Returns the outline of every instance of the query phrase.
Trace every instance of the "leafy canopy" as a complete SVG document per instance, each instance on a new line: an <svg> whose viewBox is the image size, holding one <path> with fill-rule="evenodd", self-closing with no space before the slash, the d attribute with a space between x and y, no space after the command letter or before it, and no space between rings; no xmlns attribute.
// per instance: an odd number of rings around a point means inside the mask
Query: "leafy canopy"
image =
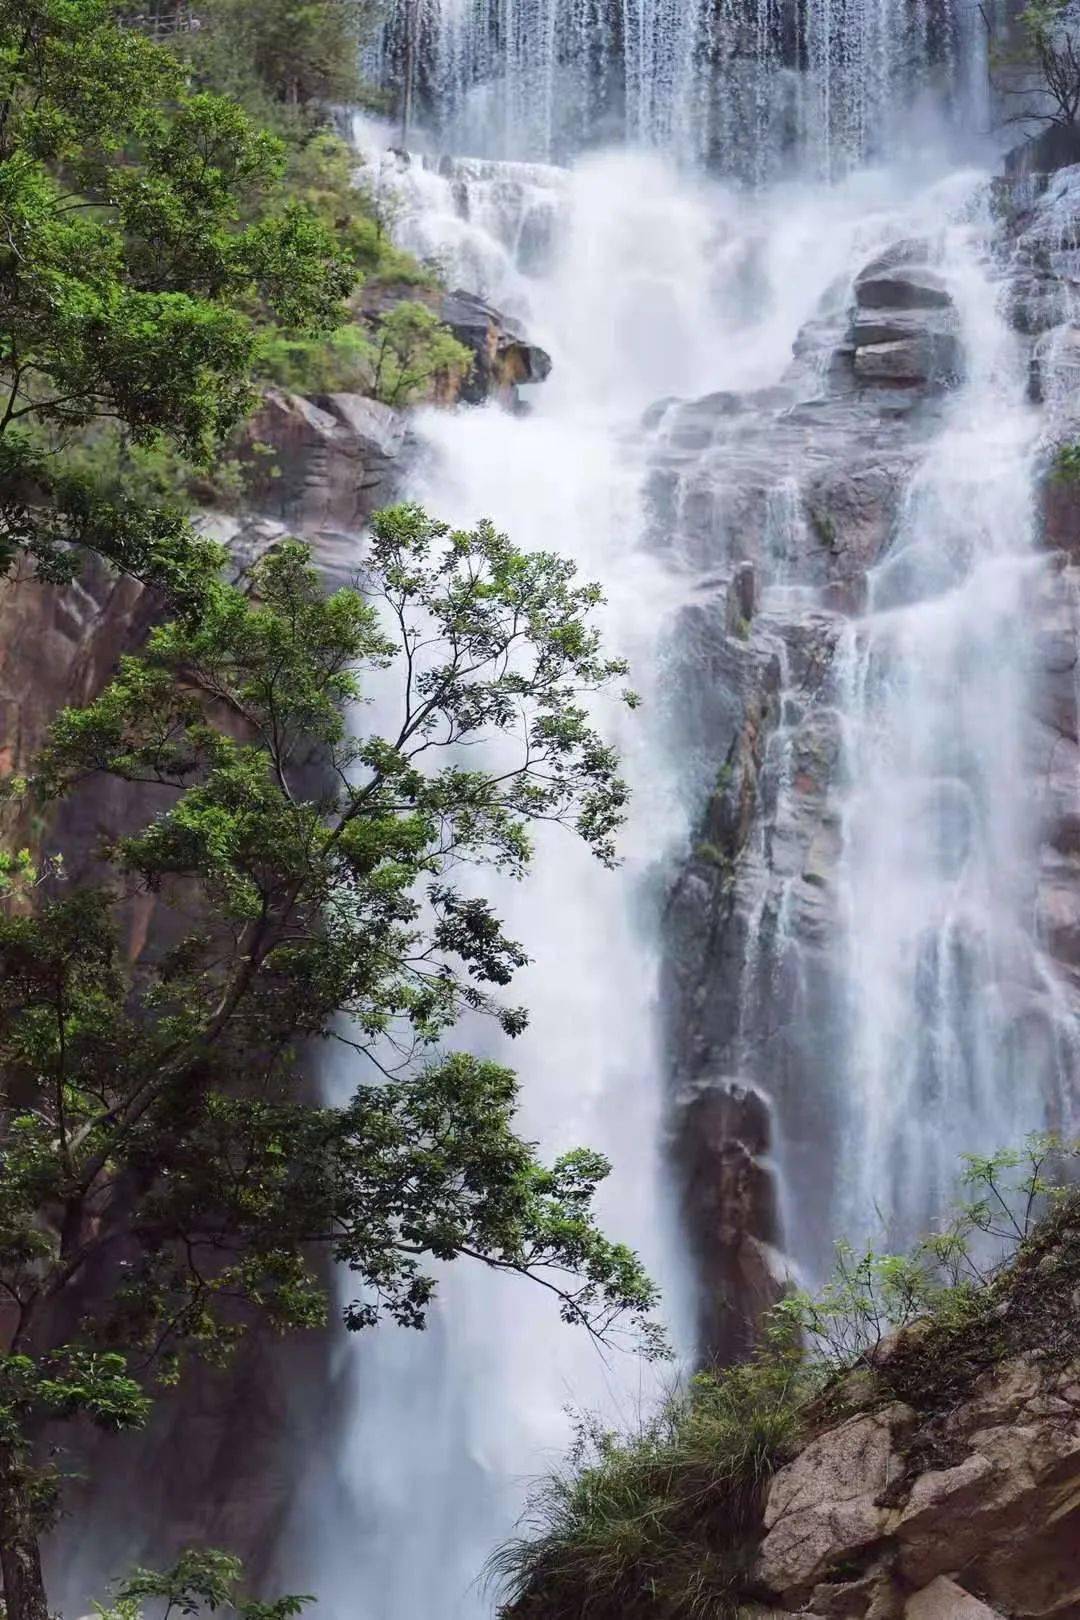
<svg viewBox="0 0 1080 1620"><path fill-rule="evenodd" d="M49 800L100 776L152 789L162 806L154 821L108 846L111 882L100 889L49 887L38 910L0 912L0 1074L6 1120L0 1182L0 1282L13 1323L6 1377L28 1380L16 1457L28 1480L35 1423L62 1408L117 1427L142 1422L147 1376L177 1377L185 1353L224 1359L256 1314L283 1331L323 1321L328 1304L313 1250L328 1252L356 1278L345 1322L362 1329L384 1316L420 1328L436 1285L432 1264L466 1256L552 1289L563 1315L606 1342L627 1322L651 1352L664 1348L649 1317L656 1294L634 1254L600 1232L591 1206L607 1162L582 1149L546 1165L515 1132L516 1078L504 1065L444 1049L445 1037L465 1011L491 1016L514 1035L527 1015L501 998L526 954L461 874L475 863L523 874L535 822L564 823L610 864L626 798L615 756L590 725L585 696L623 680L625 665L604 655L592 618L600 594L554 554L522 554L488 524L455 532L406 505L375 520L363 588L324 595L302 544L286 541L258 562L246 590L213 583L202 615L159 628L92 705L60 714L30 782L9 782L10 797ZM298 1041L338 1041L357 1054L358 1088L339 1108L313 1104L292 1072ZM177 924L170 946L132 968L119 942L126 898L158 894ZM389 685L386 729L348 726L373 671ZM98 1302L72 1338L85 1288Z"/></svg>
<svg viewBox="0 0 1080 1620"><path fill-rule="evenodd" d="M137 445L167 440L196 461L209 461L216 445L249 411L259 312L301 331L325 332L340 324L355 272L324 219L280 191L285 149L227 99L189 89L184 68L168 51L117 23L107 0L0 0L0 488L0 565L9 568L20 551L30 554L45 579L70 578L81 546L93 549L140 576L190 592L218 565L215 551L199 545L174 509L106 500L90 474L64 471L64 441L98 421L117 422Z"/></svg>

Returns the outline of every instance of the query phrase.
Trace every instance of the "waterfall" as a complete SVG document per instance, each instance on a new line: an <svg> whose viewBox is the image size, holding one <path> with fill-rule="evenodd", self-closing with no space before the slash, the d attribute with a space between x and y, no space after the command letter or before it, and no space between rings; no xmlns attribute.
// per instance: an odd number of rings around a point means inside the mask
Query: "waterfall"
<svg viewBox="0 0 1080 1620"><path fill-rule="evenodd" d="M383 34L376 65L388 83L409 71L443 150L513 159L565 159L585 147L623 140L761 180L805 163L813 172L841 173L871 154L894 150L910 127L913 103L939 112L955 92L962 120L970 122L985 49L978 12L953 0L707 0L423 0L396 0Z"/></svg>
<svg viewBox="0 0 1080 1620"><path fill-rule="evenodd" d="M1075 1008L1045 947L1037 897L1039 818L1029 615L1047 574L1034 549L1033 479L1041 429L1027 395L1026 356L1002 315L1003 277L981 171L951 172L980 114L972 18L947 0L694 0L433 0L418 9L428 155L379 154L377 131L359 131L367 163L398 193L397 238L518 318L555 359L552 377L516 416L496 407L419 414L409 495L455 523L491 517L521 545L565 551L607 590L606 639L632 661L645 710L613 724L636 797L618 874L597 869L566 837L542 839L535 876L491 892L534 960L519 984L533 1025L506 1056L523 1077L523 1129L550 1153L586 1141L614 1159L602 1216L656 1271L679 1352L744 1348L750 1313L785 1273L821 1280L833 1240L904 1242L943 1211L960 1151L989 1151L1076 1109ZM325 1613L368 1620L470 1620L492 1612L477 1573L520 1512L529 1478L560 1460L581 1408L623 1424L651 1409L663 1380L631 1360L598 1358L528 1289L456 1265L446 1273L425 1335L390 1328L340 1350L341 1427L309 1461L287 1562L290 1584L321 1591ZM855 384L851 318L854 280L880 254L885 265L931 262L956 324L958 374L924 400ZM402 12L383 41L388 75L400 53Z"/></svg>
<svg viewBox="0 0 1080 1620"><path fill-rule="evenodd" d="M605 638L629 658L650 719L600 717L621 747L636 799L618 873L604 869L562 829L540 839L535 874L523 885L488 878L483 886L534 960L514 986L531 1013L530 1029L512 1045L472 1027L461 1038L498 1052L523 1078L522 1130L551 1154L585 1143L608 1153L616 1168L601 1202L604 1221L632 1241L665 1284L675 1339L690 1343L679 1322L681 1271L662 1163L664 1061L658 1031L659 908L665 869L686 843L686 819L660 721L662 642L686 587L644 543L642 410L660 393L706 387L721 334L710 327L707 194L690 187L672 200L660 161L615 155L568 174L488 163L397 166L405 203L399 234L413 244L441 242L456 270L482 267L484 288L528 313L531 334L550 347L558 369L525 417L491 406L476 411L420 413L414 428L423 448L408 493L454 523L490 517L526 549L556 548L574 557L584 576L605 582ZM523 1475L559 1458L573 1437L572 1409L602 1412L621 1425L651 1408L664 1378L625 1353L604 1354L560 1323L556 1305L539 1291L462 1265L448 1271L428 1330L422 1336L390 1328L347 1352L342 1397L351 1418L336 1455L343 1485L302 1531L312 1559L301 1575L365 1620L410 1620L435 1612L451 1620L488 1611L475 1583L485 1559L521 1510ZM513 261L524 218L559 223L544 276L528 278ZM631 245L638 251L634 275L624 270ZM626 334L640 329L642 342L628 348Z"/></svg>
<svg viewBox="0 0 1080 1620"><path fill-rule="evenodd" d="M837 1230L865 1233L881 1228L874 1209L888 1210L893 1238L911 1242L949 1198L961 1152L991 1153L1040 1123L1032 1098L1057 1099L1061 1079L1036 1006L1042 970L1029 922L1036 816L1023 746L1027 721L1030 617L1025 605L1034 568L1031 460L1037 420L1027 401L1026 355L995 309L998 291L980 247L988 232L986 220L948 230L941 258L960 311L969 374L941 431L908 488L893 545L870 577L869 614L847 630L839 680L845 739L842 875L851 1021L843 1086L850 1160L843 1170Z"/></svg>

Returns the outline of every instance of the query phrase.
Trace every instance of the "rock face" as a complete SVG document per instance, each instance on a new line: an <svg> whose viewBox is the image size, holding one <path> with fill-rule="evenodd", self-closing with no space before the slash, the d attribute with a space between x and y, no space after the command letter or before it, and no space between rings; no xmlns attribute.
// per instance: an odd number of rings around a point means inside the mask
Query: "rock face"
<svg viewBox="0 0 1080 1620"><path fill-rule="evenodd" d="M309 536L325 534L355 534L378 507L389 502L407 438L406 418L390 407L357 394L335 394L312 399L271 389L244 430L250 476L249 499L253 513L278 520L293 532ZM272 453L268 458L254 452L254 445L266 445Z"/></svg>
<svg viewBox="0 0 1080 1620"><path fill-rule="evenodd" d="M831 695L836 657L849 617L863 606L868 571L886 549L904 490L931 437L957 368L955 320L942 278L924 264L928 243L902 243L836 296L800 338L791 370L781 387L745 396L721 394L651 413L655 447L650 493L657 545L680 534L680 563L701 577L696 600L684 613L676 636L683 674L671 705L677 748L692 773L688 786L705 804L693 853L672 891L667 913L666 1007L673 1060L672 1137L690 1243L700 1263L702 1350L723 1360L746 1353L785 1269L772 1163L781 1124L796 1198L823 1248L831 1242L827 1211L809 1189L839 1125L802 1081L808 1067L822 1067L834 1015L829 947L836 935L834 868L840 832L829 795L841 751L838 717ZM798 965L781 947L781 934L798 939Z"/></svg>
<svg viewBox="0 0 1080 1620"><path fill-rule="evenodd" d="M962 331L940 242L904 237L861 266L848 285L835 287L796 342L791 366L777 388L664 404L646 418L654 449L649 495L656 546L670 549L695 586L671 646L677 691L668 704L674 747L700 811L687 860L673 885L666 912L665 1004L671 1061L670 1132L688 1240L699 1261L701 1354L723 1360L746 1353L795 1239L799 1256L827 1266L838 1224L822 1181L850 1150L835 1054L850 1047L844 932L845 773L850 769L849 682L860 677L861 614L915 600L896 542L913 490L976 352L980 329ZM1080 482L1062 474L1054 446L1080 440L1080 329L1067 317L1072 285L1080 276L1079 167L1056 174L1040 192L1025 182L1006 198L994 275L1022 351L1031 357L1047 442L1034 549L1019 597L1024 650L1022 744L1026 815L1038 847L1032 879L1037 935L1033 980L1004 992L1026 1086L1042 1090L1048 1123L1069 1127L1079 1112L1075 1078L1044 1054L1080 1013L1080 837L1077 703ZM955 580L940 554L919 561L925 576L942 567L940 592ZM774 1175L783 1162L783 1211Z"/></svg>
<svg viewBox="0 0 1080 1620"><path fill-rule="evenodd" d="M438 308L439 316L458 340L473 350L475 356L474 371L461 388L461 399L476 404L492 397L510 405L517 401L519 385L543 383L551 372L551 360L546 352L528 339L517 321L503 315L477 296L459 289L444 296Z"/></svg>
<svg viewBox="0 0 1080 1620"><path fill-rule="evenodd" d="M1074 1620L1080 1615L1080 1366L1055 1367L1025 1355L1003 1364L949 1415L937 1438L941 1465L919 1468L910 1461L917 1414L901 1404L853 1417L821 1433L773 1480L755 1577L787 1610L865 1620L982 1620L991 1615Z"/></svg>

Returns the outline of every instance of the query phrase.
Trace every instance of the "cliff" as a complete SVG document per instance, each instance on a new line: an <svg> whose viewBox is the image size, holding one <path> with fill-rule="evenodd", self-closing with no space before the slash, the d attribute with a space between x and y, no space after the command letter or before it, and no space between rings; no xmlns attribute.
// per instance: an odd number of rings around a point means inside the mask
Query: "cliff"
<svg viewBox="0 0 1080 1620"><path fill-rule="evenodd" d="M224 1545L245 1557L253 1580L265 1579L297 1488L295 1460L331 1418L335 1387L328 1335L315 1334L285 1346L269 1335L254 1336L228 1370L200 1369L173 1398L160 1401L148 1431L105 1439L101 1462L70 1483L69 1502L80 1531L75 1545L61 1524L50 1551L51 1591L63 1612L83 1613L89 1595L106 1593L106 1582L139 1558L156 1561L190 1544ZM271 448L278 475L253 492L251 509L237 516L205 514L203 525L228 545L235 573L241 577L263 550L286 532L305 536L330 585L351 581L356 571L356 535L371 512L394 499L408 455L407 417L360 396L336 395L315 401L274 391L270 393L248 431ZM60 589L15 576L0 586L0 678L10 764L17 769L29 764L53 715L63 706L87 701L104 686L122 653L138 646L163 608L152 593L92 562L73 586ZM22 829L45 848L62 850L72 879L91 873L101 839L149 821L159 803L154 789L124 791L118 784L92 782L66 800L49 826ZM174 932L174 920L153 895L137 895L126 910L130 956L162 949Z"/></svg>
<svg viewBox="0 0 1080 1620"><path fill-rule="evenodd" d="M838 1381L817 1404L833 1416L819 1427L773 1479L764 1500L763 1532L751 1578L790 1612L874 1620L991 1620L991 1616L1076 1618L1080 1611L1080 1207L1075 1198L1036 1237L965 1322L919 1321L881 1346L865 1367Z"/></svg>
<svg viewBox="0 0 1080 1620"><path fill-rule="evenodd" d="M704 810L666 910L665 1017L671 1054L670 1127L686 1229L700 1278L699 1342L706 1361L746 1354L790 1267L822 1275L837 1235L865 1230L880 1196L896 1216L890 1242L907 1243L930 1224L962 1151L992 1151L1028 1128L1077 1129L1080 1095L1071 1031L1080 1015L1078 621L1080 490L1068 448L1079 434L1080 335L1071 300L1080 218L1080 168L1000 184L997 218L971 234L965 221L918 236L889 223L800 334L780 387L664 404L651 415L653 536L697 582L673 643L672 727L691 793ZM1022 806L1008 830L1000 817L1009 801Z"/></svg>
<svg viewBox="0 0 1080 1620"><path fill-rule="evenodd" d="M655 1425L622 1442L609 1438L537 1500L530 1530L536 1534L501 1557L513 1596L505 1615L524 1620L681 1620L694 1615L763 1620L799 1615L814 1620L1011 1620L1080 1615L1080 1201L1074 1194L1021 1244L1013 1260L976 1289L947 1294L900 1331L869 1342L832 1373L819 1355L773 1346L752 1364L717 1374L671 1404ZM857 1325L848 1315L839 1336Z"/></svg>

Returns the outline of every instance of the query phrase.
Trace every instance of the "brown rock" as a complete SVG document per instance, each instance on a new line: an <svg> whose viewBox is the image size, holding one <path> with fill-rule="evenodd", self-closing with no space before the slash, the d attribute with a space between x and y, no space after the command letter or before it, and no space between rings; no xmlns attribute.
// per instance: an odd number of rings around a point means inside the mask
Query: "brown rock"
<svg viewBox="0 0 1080 1620"><path fill-rule="evenodd" d="M1052 1374L1029 1357L1017 1357L949 1420L953 1440L971 1450L955 1467L922 1474L893 1529L899 1546L898 1569L911 1584L922 1587L940 1575L964 1574L987 1600L1018 1616L1071 1613L1069 1604L1080 1604L1080 1405L1068 1373Z"/></svg>
<svg viewBox="0 0 1080 1620"><path fill-rule="evenodd" d="M828 1577L829 1570L875 1544L887 1533L893 1514L877 1500L903 1470L896 1439L914 1418L910 1408L897 1404L873 1414L857 1416L815 1438L795 1460L777 1474L770 1490L765 1513L766 1533L756 1572L764 1585L790 1602L807 1597L815 1585Z"/></svg>
<svg viewBox="0 0 1080 1620"><path fill-rule="evenodd" d="M406 419L390 407L358 395L338 394L323 396L316 401L274 389L267 392L259 409L244 430L247 445L268 444L273 456L252 458L251 506L263 516L279 520L295 533L308 534L328 528L355 534L377 508L391 500L397 462L406 441Z"/></svg>

